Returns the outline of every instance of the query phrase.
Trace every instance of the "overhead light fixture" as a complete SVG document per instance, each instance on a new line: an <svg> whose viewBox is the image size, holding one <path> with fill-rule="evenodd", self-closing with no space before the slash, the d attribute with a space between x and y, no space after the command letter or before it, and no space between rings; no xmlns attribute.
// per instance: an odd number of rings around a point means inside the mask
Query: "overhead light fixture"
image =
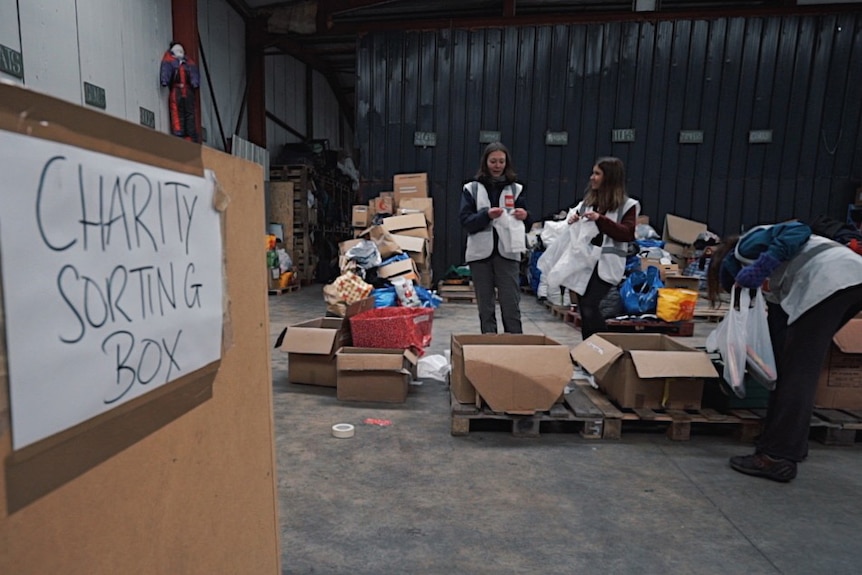
<svg viewBox="0 0 862 575"><path fill-rule="evenodd" d="M658 0L633 0L633 10L636 12L643 12L656 11L658 8Z"/></svg>

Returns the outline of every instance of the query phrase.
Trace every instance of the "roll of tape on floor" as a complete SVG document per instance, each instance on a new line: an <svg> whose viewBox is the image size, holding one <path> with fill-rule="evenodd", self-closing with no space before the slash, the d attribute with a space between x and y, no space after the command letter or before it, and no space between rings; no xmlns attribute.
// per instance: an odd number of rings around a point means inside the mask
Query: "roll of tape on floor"
<svg viewBox="0 0 862 575"><path fill-rule="evenodd" d="M355 430L354 426L350 424L340 423L332 426L332 435L337 438L349 438L354 436Z"/></svg>

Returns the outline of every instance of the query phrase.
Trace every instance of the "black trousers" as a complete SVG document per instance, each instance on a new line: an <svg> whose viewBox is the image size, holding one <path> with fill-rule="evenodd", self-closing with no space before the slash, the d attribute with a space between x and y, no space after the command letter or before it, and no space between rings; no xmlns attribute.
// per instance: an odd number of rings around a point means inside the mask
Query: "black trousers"
<svg viewBox="0 0 862 575"><path fill-rule="evenodd" d="M777 365L778 379L775 390L771 392L763 432L757 443L757 450L770 456L800 462L807 456L809 429L820 372L835 333L862 309L862 284L839 291L807 311L792 324L787 324L788 316L778 304L768 304L768 320Z"/></svg>
<svg viewBox="0 0 862 575"><path fill-rule="evenodd" d="M578 296L578 310L581 317L581 329L582 339L586 339L595 333L607 330L607 324L601 312L600 304L608 293L612 285L599 278L598 273L598 266L596 266L585 290L584 294Z"/></svg>

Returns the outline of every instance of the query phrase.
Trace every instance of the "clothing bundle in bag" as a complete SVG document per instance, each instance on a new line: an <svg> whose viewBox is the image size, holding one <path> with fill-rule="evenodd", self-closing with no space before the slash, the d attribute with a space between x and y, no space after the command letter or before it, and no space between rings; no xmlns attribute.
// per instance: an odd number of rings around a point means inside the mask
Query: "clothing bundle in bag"
<svg viewBox="0 0 862 575"><path fill-rule="evenodd" d="M549 286L564 286L582 296L601 255L601 247L591 244L592 239L600 233L594 221L578 219L569 226L567 249L561 253L559 258L550 271L548 279Z"/></svg>
<svg viewBox="0 0 862 575"><path fill-rule="evenodd" d="M520 253L526 251L526 235L523 221L517 219L509 211L505 211L497 218L492 220L492 225L497 232L504 251L515 253Z"/></svg>
<svg viewBox="0 0 862 575"><path fill-rule="evenodd" d="M760 289L756 290L753 301L749 289L731 289L731 300L729 310L718 326L707 338L706 349L712 352L719 351L724 363L723 378L739 398L745 398L745 381L746 365L751 376L768 389L774 389L777 378L777 369L768 328L766 304Z"/></svg>
<svg viewBox="0 0 862 575"><path fill-rule="evenodd" d="M649 266L646 271L636 270L627 277L620 288L620 294L625 312L629 314L642 314L655 313L657 309L659 290L664 287L658 268L654 266Z"/></svg>

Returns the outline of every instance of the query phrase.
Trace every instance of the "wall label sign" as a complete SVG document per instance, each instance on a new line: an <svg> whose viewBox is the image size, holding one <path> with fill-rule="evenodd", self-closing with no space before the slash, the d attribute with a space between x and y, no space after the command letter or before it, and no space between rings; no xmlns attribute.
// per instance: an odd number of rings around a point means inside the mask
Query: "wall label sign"
<svg viewBox="0 0 862 575"><path fill-rule="evenodd" d="M22 53L15 50L4 45L0 44L0 71L20 79L24 80L24 67Z"/></svg>
<svg viewBox="0 0 862 575"><path fill-rule="evenodd" d="M772 143L773 139L773 135L772 130L749 130L749 136L748 140L750 144L768 143Z"/></svg>
<svg viewBox="0 0 862 575"><path fill-rule="evenodd" d="M140 119L140 124L149 127L155 129L155 116L154 112L150 110L143 107L139 107Z"/></svg>
<svg viewBox="0 0 862 575"><path fill-rule="evenodd" d="M86 104L102 109L106 109L106 92L103 88L85 81L83 84L84 90L84 99Z"/></svg>
<svg viewBox="0 0 862 575"><path fill-rule="evenodd" d="M492 131L482 130L479 134L479 142L483 144L487 144L501 141L501 131Z"/></svg>
<svg viewBox="0 0 862 575"><path fill-rule="evenodd" d="M703 131L699 130L681 130L679 133L679 140L678 140L680 144L699 144L703 143Z"/></svg>
<svg viewBox="0 0 862 575"><path fill-rule="evenodd" d="M414 134L414 145L422 147L432 147L436 146L436 133L432 132L416 131Z"/></svg>
<svg viewBox="0 0 862 575"><path fill-rule="evenodd" d="M612 129L612 142L617 143L630 143L635 141L635 128L625 128L623 129Z"/></svg>
<svg viewBox="0 0 862 575"><path fill-rule="evenodd" d="M549 146L564 146L568 144L568 133L565 131L559 132L555 132L547 131L545 134L545 144Z"/></svg>

